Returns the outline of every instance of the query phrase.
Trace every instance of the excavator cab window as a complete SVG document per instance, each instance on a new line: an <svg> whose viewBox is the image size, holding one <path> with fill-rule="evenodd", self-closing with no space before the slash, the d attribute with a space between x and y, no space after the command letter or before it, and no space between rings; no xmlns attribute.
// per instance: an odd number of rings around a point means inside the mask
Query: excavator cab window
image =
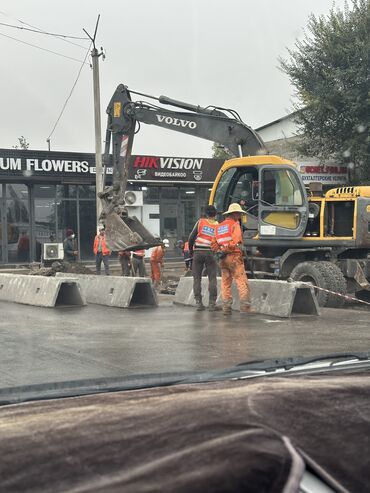
<svg viewBox="0 0 370 493"><path fill-rule="evenodd" d="M303 234L307 223L307 210L308 206L303 187L296 170L287 166L277 166L267 165L260 169L260 179L259 188L261 197L258 208L259 226L259 233L261 237L264 236L285 237L290 236L298 237Z"/></svg>
<svg viewBox="0 0 370 493"><path fill-rule="evenodd" d="M258 171L254 167L242 168L235 167L226 170L219 181L215 196L214 204L219 212L226 210L231 203L239 203L245 211L249 212L254 215L258 216Z"/></svg>
<svg viewBox="0 0 370 493"><path fill-rule="evenodd" d="M303 202L302 192L295 176L291 171L286 169L274 170L269 169L263 170L262 187L262 200L268 204L281 206L288 205L300 206Z"/></svg>

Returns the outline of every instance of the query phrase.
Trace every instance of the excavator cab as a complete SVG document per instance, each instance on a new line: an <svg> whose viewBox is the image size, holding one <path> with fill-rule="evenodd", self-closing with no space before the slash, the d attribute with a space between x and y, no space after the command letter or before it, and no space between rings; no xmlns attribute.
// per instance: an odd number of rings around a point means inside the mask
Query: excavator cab
<svg viewBox="0 0 370 493"><path fill-rule="evenodd" d="M214 204L219 212L225 211L232 202L239 203L246 212L245 229L251 233L249 236L269 239L292 238L302 237L307 225L308 215L308 202L300 175L293 163L275 156L253 156L235 159L225 162L214 184L211 194L210 203Z"/></svg>

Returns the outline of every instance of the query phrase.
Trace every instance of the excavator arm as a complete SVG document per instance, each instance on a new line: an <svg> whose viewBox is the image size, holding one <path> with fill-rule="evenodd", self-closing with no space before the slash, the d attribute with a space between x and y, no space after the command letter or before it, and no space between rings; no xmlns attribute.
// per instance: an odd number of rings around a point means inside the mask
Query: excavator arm
<svg viewBox="0 0 370 493"><path fill-rule="evenodd" d="M219 143L224 146L236 156L256 155L263 152L264 144L256 132L242 121L235 111L221 108L211 107L204 108L174 100L163 96L156 98L159 103L179 108L187 111L169 110L155 105L140 101L132 101L130 91L121 83L117 88L107 108L108 120L104 157L103 162L105 167L113 165L113 175L112 186L105 189L100 195L103 202L103 211L100 220L105 223L107 240L110 247L113 251L146 248L159 244L158 240L153 237L136 218L128 217L124 204L124 198L127 185L129 161L134 137L138 123L143 123L190 135ZM112 143L113 164L110 160L110 148Z"/></svg>

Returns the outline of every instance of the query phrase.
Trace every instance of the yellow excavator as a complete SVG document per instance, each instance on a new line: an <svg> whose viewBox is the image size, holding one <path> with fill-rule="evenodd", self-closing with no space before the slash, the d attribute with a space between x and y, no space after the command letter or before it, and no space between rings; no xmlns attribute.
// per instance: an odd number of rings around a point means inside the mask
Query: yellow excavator
<svg viewBox="0 0 370 493"><path fill-rule="evenodd" d="M113 167L113 183L100 194L104 205L101 220L105 223L108 244L113 251L146 248L156 245L160 242L134 217L128 216L124 201L128 172L128 164L134 137L142 122L216 142L224 146L237 157L225 162L217 176L210 195L210 202L222 213L232 201L240 203L247 213L243 236L247 260L246 267L251 277L262 278L293 279L311 283L324 290L317 290L318 302L324 306L341 306L346 299L331 292L345 295L348 291L364 299L370 299L370 187L342 187L330 190L324 194L317 184L311 184L307 192L296 164L280 157L267 154L262 139L254 130L243 122L237 112L231 109L212 106L202 107L174 100L164 96L157 98L133 91L120 83L107 107L108 121L103 165ZM133 102L131 94L149 97L164 105L172 105L177 110L169 110L160 106L139 100ZM109 148L112 141L112 156Z"/></svg>

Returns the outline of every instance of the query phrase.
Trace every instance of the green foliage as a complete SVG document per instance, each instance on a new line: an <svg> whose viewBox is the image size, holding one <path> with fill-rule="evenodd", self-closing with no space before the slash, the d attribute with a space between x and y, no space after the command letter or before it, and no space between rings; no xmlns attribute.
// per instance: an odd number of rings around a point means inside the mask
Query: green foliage
<svg viewBox="0 0 370 493"><path fill-rule="evenodd" d="M350 9L347 3L343 11L333 8L326 17L310 16L304 40L296 42L294 50L289 50L290 60L280 60L281 68L289 77L296 90L298 102L295 106L297 112L296 121L303 135L299 148L302 154L318 157L322 161L333 157L340 163L347 163L352 171L351 175L352 181L370 178L370 0L352 0Z"/></svg>
<svg viewBox="0 0 370 493"><path fill-rule="evenodd" d="M228 160L236 157L228 150L228 149L221 145L215 142L214 142L212 146L212 157L214 158Z"/></svg>
<svg viewBox="0 0 370 493"><path fill-rule="evenodd" d="M15 149L17 149L28 150L29 146L29 144L24 136L22 136L18 138L18 144L14 146L11 146Z"/></svg>

